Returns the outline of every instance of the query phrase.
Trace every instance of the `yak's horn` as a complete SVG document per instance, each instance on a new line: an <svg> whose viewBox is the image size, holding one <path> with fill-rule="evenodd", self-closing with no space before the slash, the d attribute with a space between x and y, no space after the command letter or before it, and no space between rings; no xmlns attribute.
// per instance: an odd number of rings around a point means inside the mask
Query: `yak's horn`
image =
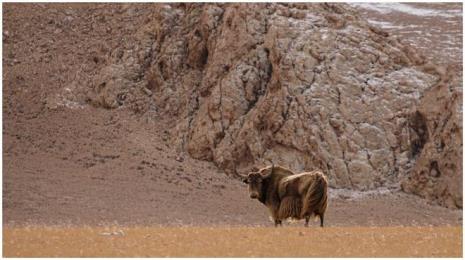
<svg viewBox="0 0 465 260"><path fill-rule="evenodd" d="M274 168L274 163L273 163L270 170L267 174L266 174L261 177L265 178L269 177L273 172Z"/></svg>

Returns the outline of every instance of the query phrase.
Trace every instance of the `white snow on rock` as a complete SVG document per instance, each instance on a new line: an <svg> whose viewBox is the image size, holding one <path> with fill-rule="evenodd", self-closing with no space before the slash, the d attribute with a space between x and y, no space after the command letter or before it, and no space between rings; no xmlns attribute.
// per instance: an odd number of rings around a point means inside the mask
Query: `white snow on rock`
<svg viewBox="0 0 465 260"><path fill-rule="evenodd" d="M399 12L412 15L421 16L436 16L449 17L462 16L462 13L458 10L437 10L422 8L417 7L403 3L350 3L350 5L378 12L384 14L388 14L394 12Z"/></svg>

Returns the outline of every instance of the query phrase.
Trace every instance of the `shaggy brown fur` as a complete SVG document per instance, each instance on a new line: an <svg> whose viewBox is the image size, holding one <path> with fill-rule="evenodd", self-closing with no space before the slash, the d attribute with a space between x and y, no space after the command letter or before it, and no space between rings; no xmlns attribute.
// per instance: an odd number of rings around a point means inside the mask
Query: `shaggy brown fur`
<svg viewBox="0 0 465 260"><path fill-rule="evenodd" d="M289 218L300 219L302 207L302 201L300 198L296 197L286 196L288 197L284 197L280 204L277 216L278 216L279 219L284 219Z"/></svg>
<svg viewBox="0 0 465 260"><path fill-rule="evenodd" d="M250 172L244 182L249 184L249 189L250 197L258 200L262 203L267 206L276 225L282 225L282 220L289 218L300 219L306 219L305 225L308 226L309 219L313 216L319 216L320 220L320 226L323 226L324 220L324 215L327 205L327 179L321 171L303 172L305 173L295 174L290 170L280 166L269 166L259 170L258 172Z"/></svg>

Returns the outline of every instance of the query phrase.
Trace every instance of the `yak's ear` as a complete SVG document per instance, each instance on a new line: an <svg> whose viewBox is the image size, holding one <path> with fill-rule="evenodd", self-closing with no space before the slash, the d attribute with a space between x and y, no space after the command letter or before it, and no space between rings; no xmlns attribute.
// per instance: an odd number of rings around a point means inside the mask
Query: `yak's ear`
<svg viewBox="0 0 465 260"><path fill-rule="evenodd" d="M242 181L244 181L242 182L248 184L249 182L248 178L246 177L244 177Z"/></svg>

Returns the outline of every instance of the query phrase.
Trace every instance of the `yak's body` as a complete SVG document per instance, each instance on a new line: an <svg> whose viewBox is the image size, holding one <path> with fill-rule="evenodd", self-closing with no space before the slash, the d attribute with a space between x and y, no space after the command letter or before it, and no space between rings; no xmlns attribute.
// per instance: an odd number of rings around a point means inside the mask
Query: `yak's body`
<svg viewBox="0 0 465 260"><path fill-rule="evenodd" d="M325 176L319 171L306 172L298 174L294 174L291 170L278 166L261 168L258 172L249 174L246 182L249 183L249 189L252 198L256 198L262 203L267 206L276 225L281 224L283 220L288 218L301 219L305 219L307 226L310 217L315 216L319 216L320 220L320 225L323 226L325 212L327 204L327 182Z"/></svg>

